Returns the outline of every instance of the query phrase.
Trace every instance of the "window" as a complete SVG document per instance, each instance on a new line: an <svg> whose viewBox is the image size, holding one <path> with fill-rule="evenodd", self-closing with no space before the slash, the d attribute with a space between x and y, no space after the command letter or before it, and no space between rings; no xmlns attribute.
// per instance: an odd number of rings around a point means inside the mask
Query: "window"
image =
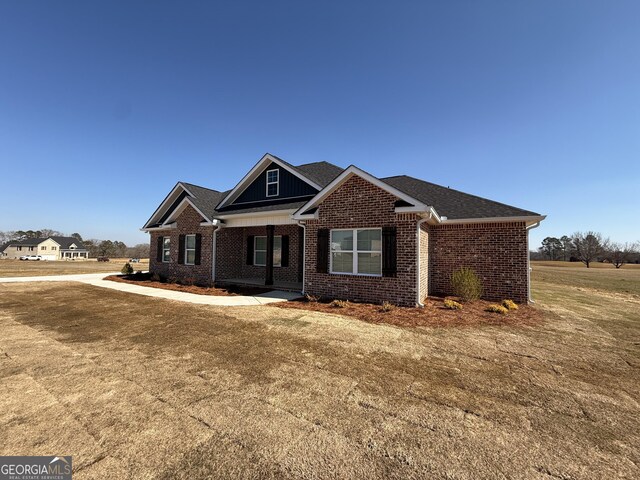
<svg viewBox="0 0 640 480"><path fill-rule="evenodd" d="M331 269L331 273L339 273L348 274L381 276L382 272L382 240L381 229L351 229L347 230L332 230L331 235L330 248L331 254L330 259Z"/></svg>
<svg viewBox="0 0 640 480"><path fill-rule="evenodd" d="M52 246L51 249L53 251L57 250L57 247L56 246Z"/></svg>
<svg viewBox="0 0 640 480"><path fill-rule="evenodd" d="M189 235L185 235L185 264L190 265L195 265L196 247L196 234L191 234Z"/></svg>
<svg viewBox="0 0 640 480"><path fill-rule="evenodd" d="M31 246L27 248L30 250L28 251L34 251L35 247Z"/></svg>
<svg viewBox="0 0 640 480"><path fill-rule="evenodd" d="M21 246L17 246L16 249L18 251L22 251L22 247Z"/></svg>
<svg viewBox="0 0 640 480"><path fill-rule="evenodd" d="M256 236L254 239L254 265L259 266L266 266L267 244L267 236ZM273 264L275 268L281 266L282 250L282 236L274 236L273 255Z"/></svg>
<svg viewBox="0 0 640 480"><path fill-rule="evenodd" d="M41 250L45 251L43 250L47 250L47 247L46 246L42 246L41 249Z"/></svg>
<svg viewBox="0 0 640 480"><path fill-rule="evenodd" d="M279 172L278 168L273 170L268 170L266 173L266 197L278 196L279 192Z"/></svg>
<svg viewBox="0 0 640 480"><path fill-rule="evenodd" d="M165 262L170 262L170 237L163 237L162 248L162 261Z"/></svg>

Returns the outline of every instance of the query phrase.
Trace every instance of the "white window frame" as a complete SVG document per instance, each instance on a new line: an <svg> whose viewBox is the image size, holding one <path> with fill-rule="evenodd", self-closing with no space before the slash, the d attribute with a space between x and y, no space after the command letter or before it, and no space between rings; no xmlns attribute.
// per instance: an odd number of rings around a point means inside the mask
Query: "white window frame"
<svg viewBox="0 0 640 480"><path fill-rule="evenodd" d="M383 252L382 243L382 228L376 227L369 227L367 228L341 229L331 229L329 233L329 246L330 274L339 275L365 276L372 277L382 277L382 256ZM376 230L380 231L381 246L380 250L357 250L357 235L359 231L364 231L366 230ZM358 253L380 253L380 267L381 272L380 274L358 273ZM353 232L353 245L352 250L334 250L332 244L332 235L334 231L348 231ZM333 272L333 253L336 252L351 253L353 258L352 272Z"/></svg>
<svg viewBox="0 0 640 480"><path fill-rule="evenodd" d="M267 236L255 236L254 239L253 263L254 266L266 266L266 253L267 251L266 246L267 240L266 242ZM265 252L265 263L261 264L257 263L256 258L256 254L258 251ZM265 238L265 250L259 250L256 248L257 244L257 238ZM282 240L280 240L281 250L280 261L277 265L274 261L273 267L281 267L282 251ZM282 239L281 235L274 235L274 242L276 237Z"/></svg>
<svg viewBox="0 0 640 480"><path fill-rule="evenodd" d="M171 252L170 254L171 246L171 237L169 236L163 236L162 239L162 263L170 263L171 259ZM168 239L168 245L165 241L165 239Z"/></svg>
<svg viewBox="0 0 640 480"><path fill-rule="evenodd" d="M196 245L196 235L194 234L186 234L185 237L184 264L187 265L195 265ZM188 253L189 251L193 251L194 255L194 259L193 263L189 263L187 259L188 259ZM194 244L193 248L188 248L188 239L189 237L193 237Z"/></svg>
<svg viewBox="0 0 640 480"><path fill-rule="evenodd" d="M266 171L266 197L277 197L279 194L279 169L272 169ZM269 192L269 186L275 184L276 186L276 193L270 195ZM274 181L269 181L269 173L271 173L272 172L276 172L276 180Z"/></svg>
<svg viewBox="0 0 640 480"><path fill-rule="evenodd" d="M45 246L41 246L41 250L44 251L48 250L47 249L47 247Z"/></svg>

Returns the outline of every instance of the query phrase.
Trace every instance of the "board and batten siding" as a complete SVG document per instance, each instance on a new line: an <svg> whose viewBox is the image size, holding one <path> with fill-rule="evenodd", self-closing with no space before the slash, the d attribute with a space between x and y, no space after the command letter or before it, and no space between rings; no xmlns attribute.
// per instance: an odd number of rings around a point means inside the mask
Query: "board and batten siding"
<svg viewBox="0 0 640 480"><path fill-rule="evenodd" d="M261 173L234 201L232 205L266 201L287 198L310 197L317 193L316 189L287 170L274 163L270 163ZM279 191L277 196L266 196L266 172L270 170L279 170Z"/></svg>

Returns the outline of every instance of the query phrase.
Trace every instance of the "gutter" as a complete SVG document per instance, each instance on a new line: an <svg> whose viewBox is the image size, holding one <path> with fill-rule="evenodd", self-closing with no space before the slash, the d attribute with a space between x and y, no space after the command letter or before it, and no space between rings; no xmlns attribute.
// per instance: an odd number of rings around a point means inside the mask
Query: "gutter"
<svg viewBox="0 0 640 480"><path fill-rule="evenodd" d="M531 295L531 268L530 261L529 238L529 234L530 230L536 228L540 225L541 221L539 221L531 225L526 228L527 234L527 290L528 290L527 294L528 302L531 303L535 303Z"/></svg>

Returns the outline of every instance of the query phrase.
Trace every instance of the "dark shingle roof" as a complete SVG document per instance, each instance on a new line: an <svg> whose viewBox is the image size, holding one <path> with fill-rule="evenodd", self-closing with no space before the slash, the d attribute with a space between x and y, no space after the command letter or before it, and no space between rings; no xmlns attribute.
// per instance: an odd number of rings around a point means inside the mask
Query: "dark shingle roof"
<svg viewBox="0 0 640 480"><path fill-rule="evenodd" d="M270 203L267 205L260 206L242 207L239 208L233 205L225 207L215 212L221 215L230 214L249 213L273 211L286 210L297 210L313 197L309 196L306 200L291 202L286 202L284 198L281 203Z"/></svg>
<svg viewBox="0 0 640 480"><path fill-rule="evenodd" d="M17 246L36 246L44 241L48 239L52 239L59 244L61 249L68 249L71 244L75 244L78 249L85 249L83 243L72 237L58 236L49 236L51 237L37 238L32 238L16 241L12 241L6 244L6 246L14 245Z"/></svg>
<svg viewBox="0 0 640 480"><path fill-rule="evenodd" d="M71 237L56 236L48 237L50 238L59 244L61 249L68 249L72 244L76 244L77 249L83 249L85 248L82 242L81 242L75 238Z"/></svg>
<svg viewBox="0 0 640 480"><path fill-rule="evenodd" d="M322 187L326 186L341 173L342 173L343 169L335 165L325 161L310 163L297 166L293 166L293 168L309 179L316 183Z"/></svg>
<svg viewBox="0 0 640 480"><path fill-rule="evenodd" d="M29 239L11 241L7 243L7 246L36 246L43 241L47 239L45 238L27 238Z"/></svg>
<svg viewBox="0 0 640 480"><path fill-rule="evenodd" d="M220 202L229 192L221 192L185 182L179 182L183 185L195 196L190 198L195 206L211 219L215 211L215 208Z"/></svg>
<svg viewBox="0 0 640 480"><path fill-rule="evenodd" d="M445 187L408 176L404 175L383 178L379 179L429 206L433 207L440 216L445 216L451 219L484 218L522 216L538 216L538 213L522 209Z"/></svg>

